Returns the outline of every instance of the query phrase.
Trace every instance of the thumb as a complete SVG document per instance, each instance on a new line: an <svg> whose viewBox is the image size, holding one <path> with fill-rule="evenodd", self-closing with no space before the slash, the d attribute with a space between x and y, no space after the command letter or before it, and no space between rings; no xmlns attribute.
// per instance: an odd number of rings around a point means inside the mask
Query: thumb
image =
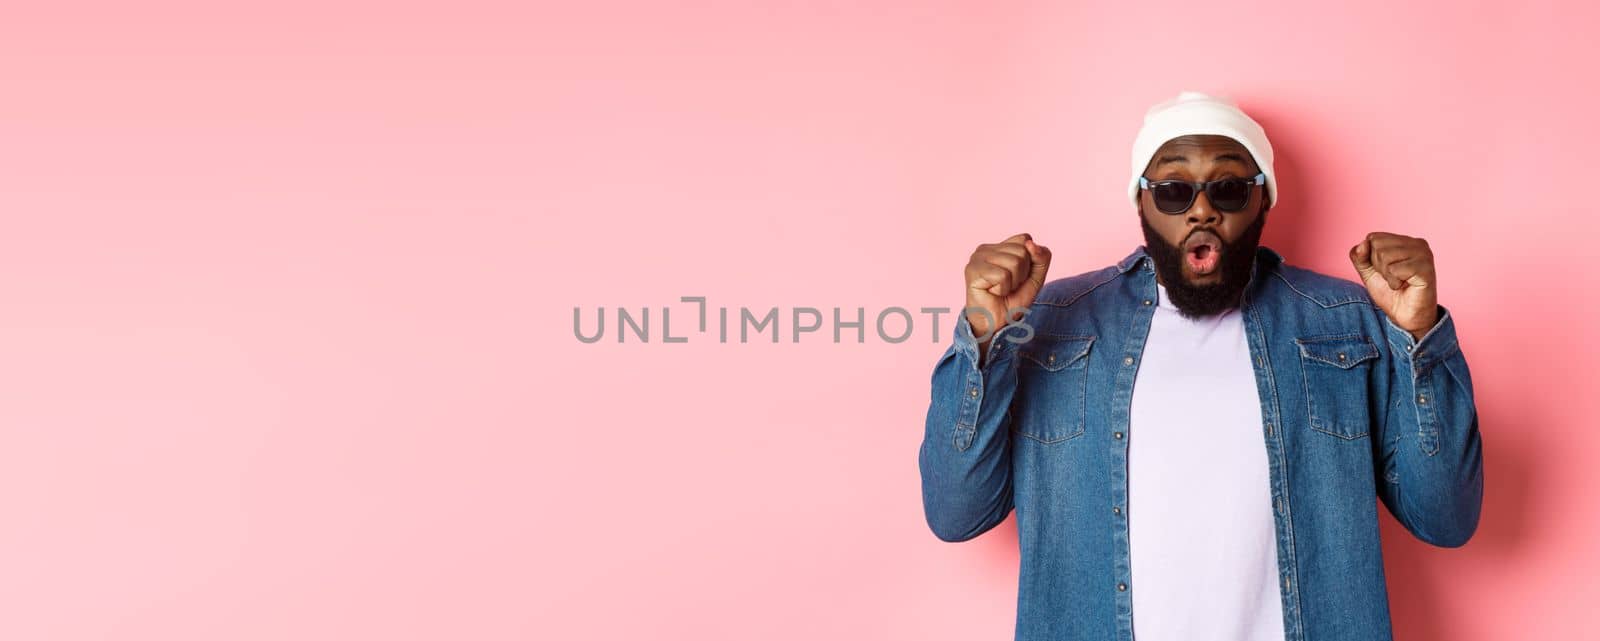
<svg viewBox="0 0 1600 641"><path fill-rule="evenodd" d="M1046 247L1038 244L1030 238L1024 243L1031 260L1031 268L1028 280L1035 285L1042 288L1046 281L1046 277L1053 253Z"/></svg>
<svg viewBox="0 0 1600 641"><path fill-rule="evenodd" d="M1364 239L1351 249L1349 256L1354 267L1360 276L1363 283L1369 281L1371 277L1379 276L1371 260L1371 247L1370 240Z"/></svg>

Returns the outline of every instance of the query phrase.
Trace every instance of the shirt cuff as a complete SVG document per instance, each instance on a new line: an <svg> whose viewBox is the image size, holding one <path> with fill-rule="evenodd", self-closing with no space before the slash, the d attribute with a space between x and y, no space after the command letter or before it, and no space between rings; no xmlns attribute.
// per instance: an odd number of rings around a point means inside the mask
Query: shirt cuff
<svg viewBox="0 0 1600 641"><path fill-rule="evenodd" d="M983 359L980 353L979 344L965 313L957 313L957 319L954 329L954 348L960 353L967 356L975 371L985 371L994 363L1009 356L1016 344L1006 338L1012 334L1023 332L1022 326L1015 324L1007 324L992 334L989 341L987 360Z"/></svg>
<svg viewBox="0 0 1600 641"><path fill-rule="evenodd" d="M1458 346L1452 318L1448 310L1442 305L1438 305L1438 319L1433 327L1418 340L1410 332L1398 326L1385 314L1379 310L1384 319L1387 337L1392 347L1415 365L1424 365L1444 359L1456 351Z"/></svg>

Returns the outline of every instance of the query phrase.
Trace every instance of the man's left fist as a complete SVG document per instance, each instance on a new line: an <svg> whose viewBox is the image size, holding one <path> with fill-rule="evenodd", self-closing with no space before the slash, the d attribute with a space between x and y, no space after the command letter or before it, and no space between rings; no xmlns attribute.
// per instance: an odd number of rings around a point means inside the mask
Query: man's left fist
<svg viewBox="0 0 1600 641"><path fill-rule="evenodd" d="M1350 250L1349 256L1371 298L1393 323L1420 340L1437 322L1437 282L1432 252L1425 240L1386 232L1372 232Z"/></svg>

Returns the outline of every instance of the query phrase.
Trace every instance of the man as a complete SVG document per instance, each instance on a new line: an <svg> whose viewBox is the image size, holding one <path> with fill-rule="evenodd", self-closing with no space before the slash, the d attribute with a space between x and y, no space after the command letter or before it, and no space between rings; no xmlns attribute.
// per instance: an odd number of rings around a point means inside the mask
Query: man
<svg viewBox="0 0 1600 641"><path fill-rule="evenodd" d="M1375 231L1353 245L1348 254L1362 285L1292 266L1258 240L1277 193L1271 145L1261 127L1228 101L1188 91L1151 109L1134 143L1129 191L1147 242L1112 267L1046 282L1052 252L1025 233L977 247L964 270L967 310L957 318L954 342L937 363L919 460L926 522L943 541L966 541L991 529L1016 508L1021 554L1017 640L1360 640L1391 639L1375 497L1415 536L1436 546L1461 546L1477 528L1482 492L1482 454L1470 376L1448 311L1439 304L1431 250L1423 239Z"/></svg>

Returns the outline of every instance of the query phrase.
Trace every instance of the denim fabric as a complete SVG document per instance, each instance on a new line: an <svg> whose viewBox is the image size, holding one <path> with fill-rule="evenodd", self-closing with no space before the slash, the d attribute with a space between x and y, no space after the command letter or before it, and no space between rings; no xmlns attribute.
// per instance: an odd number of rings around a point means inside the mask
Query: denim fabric
<svg viewBox="0 0 1600 641"><path fill-rule="evenodd" d="M1284 264L1280 254L1262 246L1258 251L1241 305L1263 417L1262 442L1268 456L1286 640L1367 641L1392 638L1376 508L1380 501L1411 534L1436 546L1464 545L1478 524L1483 484L1481 444L1469 372L1448 310L1441 306L1438 323L1420 341L1390 322L1359 284ZM935 365L919 462L926 522L938 539L952 542L970 540L996 526L1015 508L1021 557L1015 639L1073 641L1133 638L1127 505L1129 402L1157 297L1154 269L1142 246L1114 266L1046 283L1024 321L997 331L984 363L964 314L957 314L954 340Z"/></svg>

